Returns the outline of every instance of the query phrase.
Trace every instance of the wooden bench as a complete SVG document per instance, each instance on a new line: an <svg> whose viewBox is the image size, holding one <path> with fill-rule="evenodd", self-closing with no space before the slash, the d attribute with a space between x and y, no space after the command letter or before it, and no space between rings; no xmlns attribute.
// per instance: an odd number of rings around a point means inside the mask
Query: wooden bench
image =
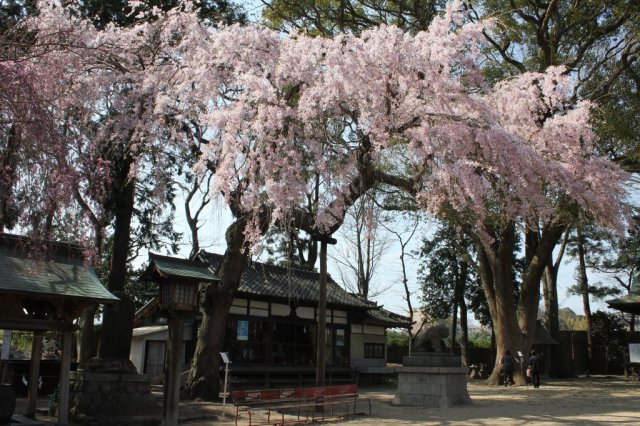
<svg viewBox="0 0 640 426"><path fill-rule="evenodd" d="M303 388L296 389L297 392L296 397L303 401L306 401L309 408L313 407L311 421L317 420L316 414L321 414L321 421L325 419L325 407L330 408L330 413L329 417L334 417L334 407L345 406L344 416L360 414L371 414L371 401L367 398L360 398L357 384L349 384L347 385L327 386L323 387ZM366 402L368 406L368 413L363 412L357 413L357 406L359 401ZM307 413L307 420L310 418Z"/></svg>
<svg viewBox="0 0 640 426"><path fill-rule="evenodd" d="M263 423L272 424L301 423L303 409L305 422L322 420L336 417L335 413L338 409L341 416L347 416L366 413L357 413L358 402L362 401L368 403L368 414L371 414L371 403L369 399L360 397L356 384L345 385L305 388L266 390L240 391L232 391L232 401L236 408L236 424L238 424L239 414L244 411L248 413L250 425ZM267 410L267 422L253 422L253 410ZM291 411L297 412L296 419L287 421L284 416ZM278 417L272 416L272 412L280 414ZM327 417L325 408L331 410ZM342 406L345 411L339 410Z"/></svg>
<svg viewBox="0 0 640 426"><path fill-rule="evenodd" d="M266 409L268 413L267 418L267 423L271 424L271 412L279 408L284 410L287 405L293 405L299 403L295 395L295 389L277 389L275 390L262 390L232 391L231 398L233 403L236 408L236 418L235 423L237 426L240 412L245 411L248 413L250 425L255 424L252 417L254 409ZM282 422L284 425L284 413L282 413Z"/></svg>

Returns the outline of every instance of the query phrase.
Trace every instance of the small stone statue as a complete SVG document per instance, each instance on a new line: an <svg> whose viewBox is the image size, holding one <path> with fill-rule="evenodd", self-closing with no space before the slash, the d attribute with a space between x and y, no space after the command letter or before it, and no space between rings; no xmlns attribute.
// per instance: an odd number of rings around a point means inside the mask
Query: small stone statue
<svg viewBox="0 0 640 426"><path fill-rule="evenodd" d="M444 352L444 346L442 340L447 338L449 335L448 327L444 325L437 325L425 329L418 333L414 339L413 350L420 352Z"/></svg>

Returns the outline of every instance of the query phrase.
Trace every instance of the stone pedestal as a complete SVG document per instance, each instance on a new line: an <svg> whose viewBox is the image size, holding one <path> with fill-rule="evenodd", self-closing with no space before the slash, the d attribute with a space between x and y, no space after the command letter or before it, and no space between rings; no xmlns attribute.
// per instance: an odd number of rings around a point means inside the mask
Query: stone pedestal
<svg viewBox="0 0 640 426"><path fill-rule="evenodd" d="M392 402L395 405L419 406L429 408L444 408L453 406L471 404L472 402L467 390L467 378L468 368L461 366L461 357L447 353L425 352L417 352L410 356L403 357L403 366L398 371L398 387L395 397Z"/></svg>
<svg viewBox="0 0 640 426"><path fill-rule="evenodd" d="M71 403L70 414L72 421L85 425L160 425L162 407L156 403L151 393L148 376L131 373L102 373L78 371L79 372L71 372L70 382L70 397Z"/></svg>

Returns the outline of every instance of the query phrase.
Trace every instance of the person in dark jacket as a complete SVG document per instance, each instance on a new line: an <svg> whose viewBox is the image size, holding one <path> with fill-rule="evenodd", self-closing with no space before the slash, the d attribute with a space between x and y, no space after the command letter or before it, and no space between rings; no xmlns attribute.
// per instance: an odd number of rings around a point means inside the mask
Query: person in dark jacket
<svg viewBox="0 0 640 426"><path fill-rule="evenodd" d="M501 367L503 378L504 378L503 382L505 387L514 384L513 375L515 368L515 363L514 359L509 350L506 350L501 360Z"/></svg>
<svg viewBox="0 0 640 426"><path fill-rule="evenodd" d="M534 388L540 388L540 375L541 359L539 354L533 348L530 353L528 364L528 374L527 374L530 378L533 384Z"/></svg>

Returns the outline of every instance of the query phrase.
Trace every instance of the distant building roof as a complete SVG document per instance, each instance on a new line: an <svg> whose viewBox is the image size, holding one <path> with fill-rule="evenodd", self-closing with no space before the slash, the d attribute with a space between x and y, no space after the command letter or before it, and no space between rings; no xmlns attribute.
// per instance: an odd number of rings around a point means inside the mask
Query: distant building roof
<svg viewBox="0 0 640 426"><path fill-rule="evenodd" d="M607 300L606 302L609 306L611 308L636 315L640 314L640 268L638 268L634 276L629 294L615 299Z"/></svg>
<svg viewBox="0 0 640 426"><path fill-rule="evenodd" d="M33 254L30 245L35 243L25 237L7 234L0 234L0 294L7 294L37 297L51 299L74 299L80 301L103 303L113 303L119 299L113 295L105 288L96 275L91 266L85 263L82 254L82 249L76 245L65 243L49 241L37 241L38 247L44 247L43 253Z"/></svg>
<svg viewBox="0 0 640 426"><path fill-rule="evenodd" d="M317 302L319 298L319 274L315 272L288 267L283 267L257 262L250 262L242 275L238 292L249 295L312 302ZM349 293L342 289L329 275L327 281L327 305L361 308L377 308L376 304ZM210 263L213 270L217 270L223 259L223 255L201 251L199 256Z"/></svg>

